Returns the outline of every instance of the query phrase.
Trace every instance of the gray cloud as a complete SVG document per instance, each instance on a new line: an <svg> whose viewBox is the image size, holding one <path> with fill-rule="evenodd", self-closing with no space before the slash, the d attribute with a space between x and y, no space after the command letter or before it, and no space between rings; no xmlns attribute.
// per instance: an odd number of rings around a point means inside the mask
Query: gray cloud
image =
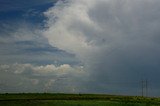
<svg viewBox="0 0 160 106"><path fill-rule="evenodd" d="M60 1L53 7L48 10L45 14L48 18L48 22L47 24L48 28L44 33L45 37L48 38L50 44L53 46L66 51L74 54L85 64L85 68L90 74L90 76L86 82L88 86L88 92L101 92L106 93L110 92L115 93L121 92L127 94L134 94L138 95L140 91L139 86L139 82L142 79L148 78L152 84L151 89L152 87L151 95L159 95L156 89L160 87L157 83L159 75L159 60L160 62L159 54L160 50L159 43L159 34L160 20L158 17L160 16L159 11L160 10L159 5L160 1L156 0L133 0L135 1L123 0L120 1L116 0L78 0L80 1L66 0L69 2L65 2ZM125 82L129 82L132 84L120 87L120 85L110 84L113 82L121 83ZM137 85L132 85L135 81ZM127 90L123 88L127 86Z"/></svg>
<svg viewBox="0 0 160 106"><path fill-rule="evenodd" d="M48 65L43 65L39 66L30 64L22 64L14 63L16 64L6 65L8 64L0 65L1 79L0 83L2 86L0 87L0 91L3 92L73 92L71 93L75 92L73 89L78 86L81 84L76 81L86 74L83 70L83 68L76 66L71 66L67 64L63 64L59 66L56 66L52 64ZM79 89L79 87L76 90L77 93Z"/></svg>
<svg viewBox="0 0 160 106"><path fill-rule="evenodd" d="M13 24L5 23L2 25L3 31L0 31L0 50L1 48L0 57L1 59L0 64L11 64L16 62L21 63L25 63L44 64L51 64L55 62L56 60L57 64L63 64L67 63L72 64L77 64L80 62L76 60L74 55L66 53L66 52L54 47L50 46L48 43L47 39L42 36L42 30L36 26L33 25L25 22L18 22Z"/></svg>

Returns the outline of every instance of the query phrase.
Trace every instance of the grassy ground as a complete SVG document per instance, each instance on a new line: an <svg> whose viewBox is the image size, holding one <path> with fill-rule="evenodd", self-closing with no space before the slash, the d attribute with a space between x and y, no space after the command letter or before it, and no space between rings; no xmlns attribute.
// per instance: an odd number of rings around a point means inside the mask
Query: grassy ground
<svg viewBox="0 0 160 106"><path fill-rule="evenodd" d="M122 96L104 95L85 94L47 94L0 94L0 106L160 106L160 99L158 98L148 98L132 96Z"/></svg>
<svg viewBox="0 0 160 106"><path fill-rule="evenodd" d="M120 102L106 101L88 100L89 101L81 100L77 101L73 100L41 100L37 101L35 100L33 101L8 101L10 102L5 101L1 101L0 104L2 106L159 106L157 105L148 105L141 103L128 103Z"/></svg>

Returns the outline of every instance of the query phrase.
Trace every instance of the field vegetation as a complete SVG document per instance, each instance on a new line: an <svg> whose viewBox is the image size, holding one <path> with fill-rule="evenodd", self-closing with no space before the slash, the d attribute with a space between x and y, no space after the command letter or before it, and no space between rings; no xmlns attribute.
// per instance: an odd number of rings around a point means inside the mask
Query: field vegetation
<svg viewBox="0 0 160 106"><path fill-rule="evenodd" d="M23 93L19 94L0 94L0 106L160 106L160 98L141 97L139 96L127 96L111 95L93 94L58 94L40 93Z"/></svg>

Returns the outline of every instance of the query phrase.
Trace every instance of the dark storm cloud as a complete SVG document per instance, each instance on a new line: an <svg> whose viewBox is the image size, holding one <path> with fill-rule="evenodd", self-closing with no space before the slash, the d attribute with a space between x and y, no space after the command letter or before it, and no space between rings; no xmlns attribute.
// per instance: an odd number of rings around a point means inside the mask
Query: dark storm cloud
<svg viewBox="0 0 160 106"><path fill-rule="evenodd" d="M159 31L160 24L159 14L160 8L160 1L156 0L136 0L132 1L126 0L84 0L76 1L68 0L67 4L59 1L55 7L49 9L45 14L48 18L48 24L49 28L46 30L45 35L48 39L51 45L64 50L68 52L73 53L85 64L85 68L90 74L87 84L87 92L114 93L131 94L140 95L140 80L148 78L151 84L150 88L152 88L151 95L159 95L156 89L160 87L157 83L160 72L159 73L160 57L160 42L160 29ZM73 40L77 42L70 42L70 39L75 39ZM63 41L65 39L64 43L59 43L59 41ZM126 85L122 83L130 83Z"/></svg>

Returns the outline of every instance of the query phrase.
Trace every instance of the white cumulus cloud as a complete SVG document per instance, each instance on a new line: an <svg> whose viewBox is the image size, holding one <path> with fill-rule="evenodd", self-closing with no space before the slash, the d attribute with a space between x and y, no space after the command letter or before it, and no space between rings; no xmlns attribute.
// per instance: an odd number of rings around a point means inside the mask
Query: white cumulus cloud
<svg viewBox="0 0 160 106"><path fill-rule="evenodd" d="M85 79L80 79L83 77L81 76L86 76L86 72L82 70L84 69L83 68L78 66L71 66L68 64L63 64L58 66L52 65L54 64L46 65L38 65L28 64L24 64L14 63L16 64L12 64L6 65L8 64L0 65L1 79L0 84L2 84L8 87L6 89L0 88L4 90L0 92L22 92L27 89L28 92L51 92L72 92L73 87L77 87L76 91L78 92L80 90L80 86L81 82ZM3 77L7 75L8 76L13 79L9 81L8 77ZM28 88L25 87L29 86L28 87Z"/></svg>

